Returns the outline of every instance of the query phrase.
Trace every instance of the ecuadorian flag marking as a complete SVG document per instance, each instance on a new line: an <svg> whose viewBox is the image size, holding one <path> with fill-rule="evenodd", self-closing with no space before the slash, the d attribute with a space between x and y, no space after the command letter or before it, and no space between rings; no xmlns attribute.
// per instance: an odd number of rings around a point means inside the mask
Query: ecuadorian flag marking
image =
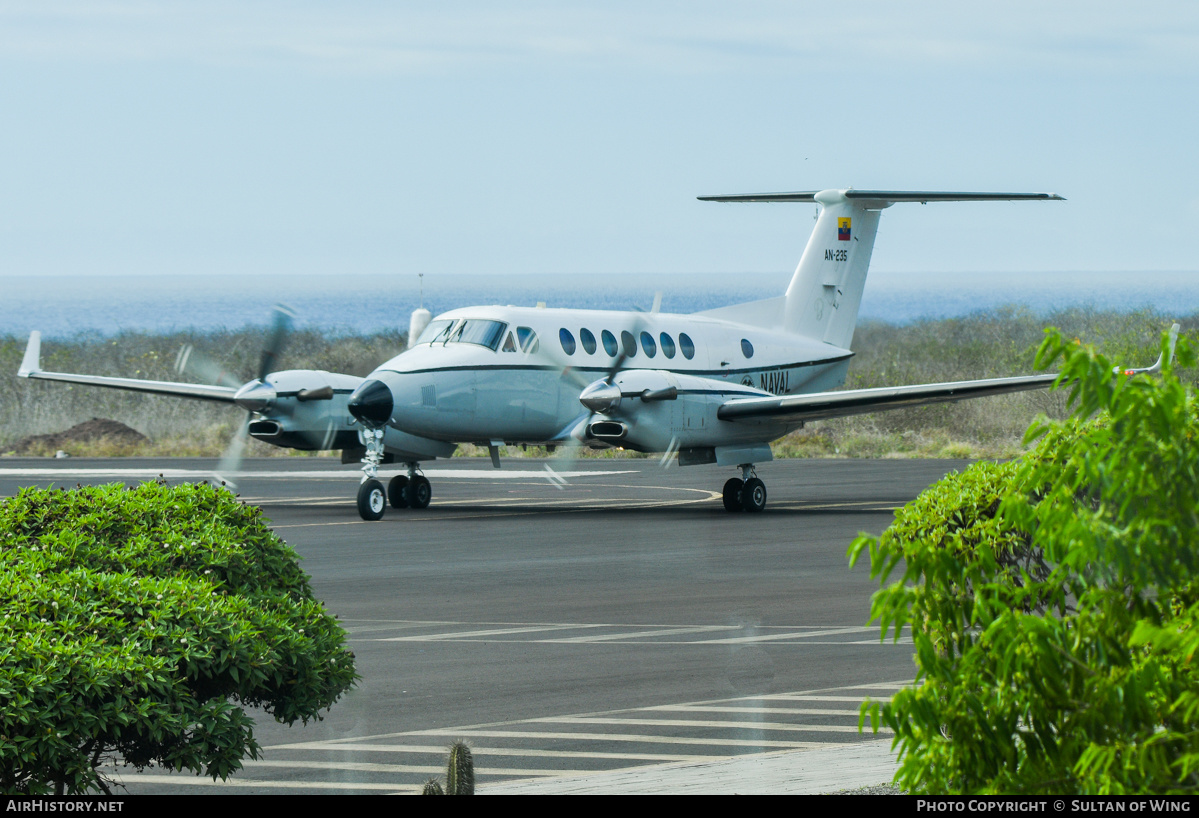
<svg viewBox="0 0 1199 818"><path fill-rule="evenodd" d="M838 218L838 241L849 241L851 234L851 218L846 217L844 218Z"/></svg>

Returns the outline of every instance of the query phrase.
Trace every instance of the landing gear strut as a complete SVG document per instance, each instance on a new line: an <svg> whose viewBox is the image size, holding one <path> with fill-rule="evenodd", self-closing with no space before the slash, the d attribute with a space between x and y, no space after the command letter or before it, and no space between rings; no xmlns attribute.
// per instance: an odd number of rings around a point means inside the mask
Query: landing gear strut
<svg viewBox="0 0 1199 818"><path fill-rule="evenodd" d="M757 477L753 464L741 464L743 478L730 478L724 485L722 495L723 504L726 510L731 512L738 511L758 512L765 508L767 499L767 492L764 482Z"/></svg>
<svg viewBox="0 0 1199 818"><path fill-rule="evenodd" d="M362 461L363 477L357 495L357 507L362 520L375 521L382 519L386 510L387 496L381 483L377 478L378 467L383 457L383 430L376 428L365 428L360 431L360 437L366 448L366 454Z"/></svg>

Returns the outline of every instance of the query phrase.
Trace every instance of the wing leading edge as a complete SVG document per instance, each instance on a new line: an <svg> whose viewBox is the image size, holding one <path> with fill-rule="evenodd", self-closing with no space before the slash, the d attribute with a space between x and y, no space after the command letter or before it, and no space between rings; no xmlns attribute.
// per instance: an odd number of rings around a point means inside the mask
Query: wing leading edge
<svg viewBox="0 0 1199 818"><path fill-rule="evenodd" d="M721 405L717 414L721 420L735 421L761 418L796 421L816 420L926 405L1021 391L1048 388L1057 380L1057 373L1042 375L853 390L773 397L734 399Z"/></svg>
<svg viewBox="0 0 1199 818"><path fill-rule="evenodd" d="M1059 374L1038 375L840 391L796 395L731 399L720 406L717 412L718 419L729 421L766 419L798 422L920 406L1051 387L1057 382ZM1162 368L1163 356L1159 355L1157 361L1149 367L1128 369L1117 367L1112 374L1156 374ZM1170 330L1168 353L1171 359L1180 327L1175 323Z"/></svg>
<svg viewBox="0 0 1199 818"><path fill-rule="evenodd" d="M49 380L148 393L228 403L233 403L237 389L223 386L179 383L115 377L41 371L40 365L40 332L33 331L17 376L25 378Z"/></svg>

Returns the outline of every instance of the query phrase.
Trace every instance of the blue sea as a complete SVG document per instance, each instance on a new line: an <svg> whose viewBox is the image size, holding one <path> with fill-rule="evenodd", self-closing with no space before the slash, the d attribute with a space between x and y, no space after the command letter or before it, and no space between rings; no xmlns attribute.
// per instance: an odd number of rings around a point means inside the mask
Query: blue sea
<svg viewBox="0 0 1199 818"><path fill-rule="evenodd" d="M285 303L297 312L297 324L336 334L371 333L388 329L406 330L411 311L422 304L435 314L467 305L502 304L600 309L650 309L656 292L662 292L662 311L688 313L782 294L791 272L772 273L605 275L526 275L522 276L426 275L423 281L411 274L392 276L203 277L71 276L36 278L0 277L0 335L23 337L36 328L49 338L69 338L80 334L111 335L127 331L157 333L184 330L234 329L268 323L273 304ZM1072 307L1125 310L1151 308L1173 318L1199 312L1199 272L895 273L882 271L869 274L860 317L901 324L920 319L961 316L1015 304L1041 314Z"/></svg>

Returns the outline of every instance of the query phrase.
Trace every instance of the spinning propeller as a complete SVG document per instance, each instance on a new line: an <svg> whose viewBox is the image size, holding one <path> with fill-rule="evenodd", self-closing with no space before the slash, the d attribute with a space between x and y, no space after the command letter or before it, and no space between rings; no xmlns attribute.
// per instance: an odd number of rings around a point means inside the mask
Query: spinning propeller
<svg viewBox="0 0 1199 818"><path fill-rule="evenodd" d="M274 371L281 351L286 342L295 312L281 304L275 306L272 312L272 323L261 354L256 378L240 385L232 401L247 412L247 416L225 450L214 473L216 477L229 486L236 488L234 476L240 473L245 448L249 435L249 426L255 412L262 412L273 404L277 396L276 388L266 377ZM190 344L182 347L176 361L176 370L213 383L238 388L240 383L230 372L208 356L195 350ZM297 400L323 399L332 396L332 388L325 386L314 390L304 390L296 396Z"/></svg>
<svg viewBox="0 0 1199 818"><path fill-rule="evenodd" d="M571 471L587 438L589 428L597 416L611 417L618 411L623 401L633 399L648 402L658 400L674 400L677 396L677 388L672 386L633 394L624 393L614 379L625 369L626 362L636 354L636 342L645 324L640 318L636 318L630 332L633 341L620 344L619 352L603 378L589 383L568 364L562 368L562 376L583 387L578 399L588 413L571 426L566 435L567 439L562 455L556 458L560 466L557 470L548 462L544 466L546 480L561 490L569 483L563 475ZM673 438L659 465L666 469L677 448L677 440ZM655 312L660 300L660 294L655 300Z"/></svg>

